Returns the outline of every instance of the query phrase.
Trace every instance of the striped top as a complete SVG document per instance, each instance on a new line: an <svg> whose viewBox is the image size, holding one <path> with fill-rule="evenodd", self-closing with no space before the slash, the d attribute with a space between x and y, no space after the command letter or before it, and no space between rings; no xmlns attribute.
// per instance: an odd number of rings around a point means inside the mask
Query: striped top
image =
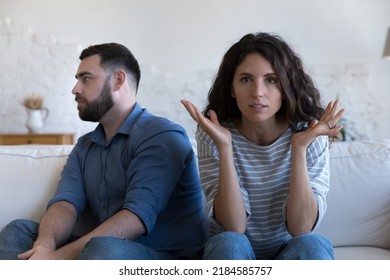
<svg viewBox="0 0 390 280"><path fill-rule="evenodd" d="M231 122L223 124L232 133L232 139L234 163L237 172L238 180L248 216L246 234L251 243L257 259L273 259L284 242L292 237L287 231L285 213L290 181L291 161L291 139L294 132L289 128L272 144L268 146L260 146L253 143L240 134ZM218 187L219 177L219 163L217 147L214 142L202 129L198 128L196 135L200 175L207 202L207 210L210 220L210 235L214 235L224 230L215 222L213 212L214 198ZM329 189L329 162L328 137L320 136L310 144L307 150L307 165L309 177L313 191L318 203L318 218L315 228L319 225L326 211L326 195Z"/></svg>

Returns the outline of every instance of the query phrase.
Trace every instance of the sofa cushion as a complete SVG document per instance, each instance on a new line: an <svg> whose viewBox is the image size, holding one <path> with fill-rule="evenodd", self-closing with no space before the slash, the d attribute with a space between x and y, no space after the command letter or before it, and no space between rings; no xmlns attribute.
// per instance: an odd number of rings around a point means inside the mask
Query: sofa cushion
<svg viewBox="0 0 390 280"><path fill-rule="evenodd" d="M60 176L61 171L73 146L69 145L54 146L48 146L0 146L0 183L1 210L0 221L0 229L13 219L20 218L32 219L38 221L45 209L48 201L54 193Z"/></svg>
<svg viewBox="0 0 390 280"><path fill-rule="evenodd" d="M354 246L352 247L337 247L334 249L335 259L338 260L389 260L390 258L390 251L386 249L378 248L374 247Z"/></svg>
<svg viewBox="0 0 390 280"><path fill-rule="evenodd" d="M317 231L318 233L323 235L330 239L334 246L370 246L390 249L390 140L374 141L367 141L345 142L336 143L330 150L331 186L327 197L328 203L328 210Z"/></svg>

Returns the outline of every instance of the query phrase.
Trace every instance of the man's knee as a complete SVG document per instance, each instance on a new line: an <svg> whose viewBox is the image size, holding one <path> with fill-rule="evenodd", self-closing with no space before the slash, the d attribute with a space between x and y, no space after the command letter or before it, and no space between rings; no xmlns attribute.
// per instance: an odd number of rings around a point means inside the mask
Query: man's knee
<svg viewBox="0 0 390 280"><path fill-rule="evenodd" d="M19 219L11 222L5 227L1 230L0 235L0 259L6 259L10 260L17 259L17 255L31 249L37 237L38 223L28 220L23 220Z"/></svg>
<svg viewBox="0 0 390 280"><path fill-rule="evenodd" d="M80 256L81 259L89 259L91 260L106 259L108 258L107 254L109 254L110 250L109 239L112 239L109 237L95 237L86 243L85 247Z"/></svg>
<svg viewBox="0 0 390 280"><path fill-rule="evenodd" d="M101 237L94 237L86 244L84 249L80 256L80 259L97 260L112 260L133 259L137 259L137 253L142 245L136 242L130 240L117 238L108 236Z"/></svg>
<svg viewBox="0 0 390 280"><path fill-rule="evenodd" d="M20 234L29 235L30 238L35 239L36 239L39 225L37 222L31 220L21 219L17 219L12 221L4 227L4 228L0 233L1 236L9 236L7 235L15 236L19 236Z"/></svg>

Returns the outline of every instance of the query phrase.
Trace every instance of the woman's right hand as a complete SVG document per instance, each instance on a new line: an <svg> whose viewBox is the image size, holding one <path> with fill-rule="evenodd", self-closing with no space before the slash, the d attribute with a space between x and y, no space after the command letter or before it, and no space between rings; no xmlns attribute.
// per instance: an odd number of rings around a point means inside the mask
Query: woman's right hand
<svg viewBox="0 0 390 280"><path fill-rule="evenodd" d="M181 102L185 107L191 116L198 124L214 141L217 146L219 157L219 173L214 175L219 177L217 185L209 187L214 192L213 188L216 188L213 202L215 219L222 228L227 231L232 231L244 233L246 229L246 224L247 218L244 201L241 192L234 163L232 144L232 137L230 131L219 123L217 115L214 110L209 111L209 118L205 117L199 110L197 107L187 100L181 100Z"/></svg>
<svg viewBox="0 0 390 280"><path fill-rule="evenodd" d="M209 118L206 118L194 104L187 100L181 100L181 102L184 106L191 116L198 124L214 141L218 147L218 148L222 148L222 146L231 146L231 134L229 130L224 127L219 123L218 118L214 110L209 110Z"/></svg>

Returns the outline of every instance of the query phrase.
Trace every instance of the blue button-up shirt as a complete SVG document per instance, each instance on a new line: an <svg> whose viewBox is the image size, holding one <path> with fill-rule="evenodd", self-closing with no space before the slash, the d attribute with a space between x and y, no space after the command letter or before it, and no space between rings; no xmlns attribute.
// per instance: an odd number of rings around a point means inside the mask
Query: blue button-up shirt
<svg viewBox="0 0 390 280"><path fill-rule="evenodd" d="M207 221L204 208L204 199L195 158L193 150L186 133L182 127L166 119L154 116L136 104L135 108L122 125L117 133L110 141L106 142L103 128L100 123L95 130L81 137L70 154L61 176L57 191L49 205L62 200L72 203L75 207L79 216L83 213L87 206L91 208L93 214L99 224L106 220L122 209L127 209L138 216L143 222L147 231L146 235L138 238L138 241L157 250L174 251L181 255L180 251L187 251L202 246L205 241L207 226Z"/></svg>

